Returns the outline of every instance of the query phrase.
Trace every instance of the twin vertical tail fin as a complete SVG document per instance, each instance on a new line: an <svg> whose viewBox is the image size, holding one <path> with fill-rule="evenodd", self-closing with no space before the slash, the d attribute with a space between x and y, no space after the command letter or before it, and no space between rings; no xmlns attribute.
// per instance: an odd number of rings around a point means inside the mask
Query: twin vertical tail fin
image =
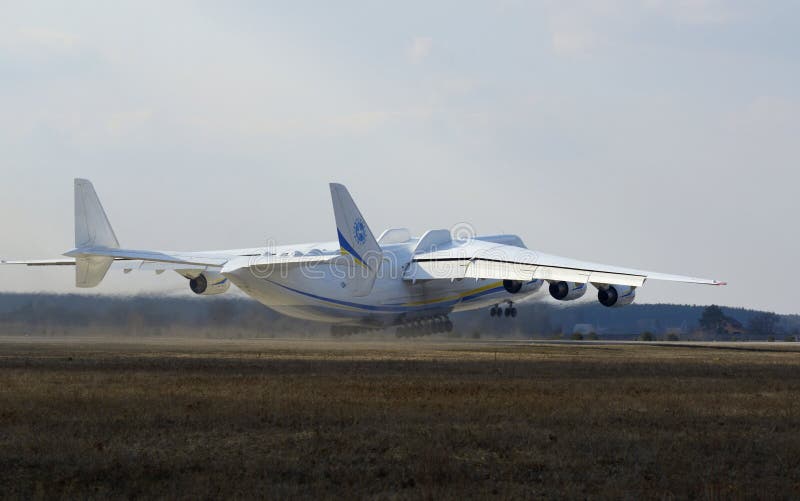
<svg viewBox="0 0 800 501"><path fill-rule="evenodd" d="M81 250L94 248L115 249L119 248L119 243L91 182L84 179L75 179L74 187L75 217L75 251L73 251L76 256L76 286L83 288L95 287L103 280L114 259L113 257L85 255L81 255Z"/></svg>
<svg viewBox="0 0 800 501"><path fill-rule="evenodd" d="M330 187L341 254L351 256L355 265L354 272L348 274L347 286L352 287L353 296L360 297L368 295L372 289L383 258L382 250L345 186L331 182Z"/></svg>
<svg viewBox="0 0 800 501"><path fill-rule="evenodd" d="M76 258L76 286L84 288L96 287L103 279L115 258L95 255L95 250L119 249L119 243L91 182L84 179L75 179L75 249L67 254ZM342 184L331 183L330 187L339 241L342 254L350 256L354 265L347 277L347 286L351 289L353 296L360 297L368 295L372 289L383 258L382 250L346 188Z"/></svg>

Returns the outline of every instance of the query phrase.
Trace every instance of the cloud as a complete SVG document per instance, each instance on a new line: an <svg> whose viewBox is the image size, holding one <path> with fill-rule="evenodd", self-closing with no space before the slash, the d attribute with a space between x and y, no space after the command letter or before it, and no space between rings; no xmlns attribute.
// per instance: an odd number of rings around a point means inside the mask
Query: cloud
<svg viewBox="0 0 800 501"><path fill-rule="evenodd" d="M602 49L627 46L636 41L630 37L636 33L636 27L656 19L661 19L683 25L725 25L743 14L729 3L718 0L598 0L588 1L584 0L570 3L558 2L550 3L545 11L548 22L553 52L559 56L571 56L584 55Z"/></svg>
<svg viewBox="0 0 800 501"><path fill-rule="evenodd" d="M552 31L551 39L553 51L560 56L569 56L587 53L591 51L598 43L596 35L590 30L586 28L572 27L561 27Z"/></svg>
<svg viewBox="0 0 800 501"><path fill-rule="evenodd" d="M423 36L418 36L413 38L411 43L407 51L407 55L412 63L419 63L429 56L433 47L433 40L431 37Z"/></svg>
<svg viewBox="0 0 800 501"><path fill-rule="evenodd" d="M90 45L82 38L66 31L37 27L27 27L3 30L0 25L0 71L4 75L1 84L11 86L24 83L23 87L33 83L37 85L47 85L60 77L84 75L95 73L106 65L100 51Z"/></svg>
<svg viewBox="0 0 800 501"><path fill-rule="evenodd" d="M400 122L409 122L418 124L430 119L434 112L433 109L425 107L413 107L406 109L398 110L357 112L348 114L338 115L325 120L325 123L331 132L353 134L360 134L373 131L379 127L390 124Z"/></svg>
<svg viewBox="0 0 800 501"><path fill-rule="evenodd" d="M25 42L36 45L52 49L57 49L66 50L74 48L77 44L79 40L77 36L61 31L43 28L27 28L18 30L17 34L19 39Z"/></svg>
<svg viewBox="0 0 800 501"><path fill-rule="evenodd" d="M28 51L33 50L51 52L70 52L77 49L80 41L78 36L62 31L38 27L26 27L11 31L7 31L0 38L0 46L6 50L17 51Z"/></svg>
<svg viewBox="0 0 800 501"><path fill-rule="evenodd" d="M733 11L731 10L730 3L726 3L720 0L644 0L644 7L671 18L683 24L701 25L718 24L724 24L730 21L733 16Z"/></svg>
<svg viewBox="0 0 800 501"><path fill-rule="evenodd" d="M608 33L619 13L619 7L616 3L602 2L589 2L576 5L563 6L561 3L553 7L548 16L552 50L557 56L574 56L590 53L605 43Z"/></svg>
<svg viewBox="0 0 800 501"><path fill-rule="evenodd" d="M108 129L110 133L117 135L121 135L130 133L135 130L145 126L151 119L154 113L149 109L144 109L140 110L126 111L114 113L108 118Z"/></svg>
<svg viewBox="0 0 800 501"><path fill-rule="evenodd" d="M790 163L785 159L795 158L798 148L796 139L800 133L800 101L783 96L762 95L754 98L744 106L737 107L730 115L726 124L732 136L738 139L740 148L748 145L755 148L755 152L762 158L779 158L782 164Z"/></svg>

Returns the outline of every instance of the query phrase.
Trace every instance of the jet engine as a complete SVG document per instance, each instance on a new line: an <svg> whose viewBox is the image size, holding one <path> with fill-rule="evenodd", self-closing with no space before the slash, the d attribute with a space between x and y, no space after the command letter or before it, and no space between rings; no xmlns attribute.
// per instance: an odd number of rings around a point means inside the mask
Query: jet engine
<svg viewBox="0 0 800 501"><path fill-rule="evenodd" d="M226 292L230 287L230 282L226 277L219 273L206 271L201 273L195 277L190 279L190 288L195 294L202 295L214 295Z"/></svg>
<svg viewBox="0 0 800 501"><path fill-rule="evenodd" d="M512 294L525 293L531 293L536 291L541 288L543 281L538 279L526 282L514 280L503 280L503 286L506 291Z"/></svg>
<svg viewBox="0 0 800 501"><path fill-rule="evenodd" d="M560 281L550 282L549 289L550 295L555 299L562 301L571 301L580 298L586 293L587 285L584 283L580 283Z"/></svg>
<svg viewBox="0 0 800 501"><path fill-rule="evenodd" d="M631 304L635 298L635 287L615 285L607 285L599 288L598 295L598 301L603 305L607 307L619 307Z"/></svg>

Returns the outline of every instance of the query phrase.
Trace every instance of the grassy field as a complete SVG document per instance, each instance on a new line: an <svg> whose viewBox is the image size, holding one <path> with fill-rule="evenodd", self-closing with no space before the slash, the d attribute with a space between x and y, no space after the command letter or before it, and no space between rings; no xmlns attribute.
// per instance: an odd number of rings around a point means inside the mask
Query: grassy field
<svg viewBox="0 0 800 501"><path fill-rule="evenodd" d="M0 337L0 496L5 497L155 497L208 498L235 497L502 498L562 497L581 498L800 498L800 349L791 344L691 346L596 344L522 344L400 341L380 342L327 341L35 340Z"/></svg>

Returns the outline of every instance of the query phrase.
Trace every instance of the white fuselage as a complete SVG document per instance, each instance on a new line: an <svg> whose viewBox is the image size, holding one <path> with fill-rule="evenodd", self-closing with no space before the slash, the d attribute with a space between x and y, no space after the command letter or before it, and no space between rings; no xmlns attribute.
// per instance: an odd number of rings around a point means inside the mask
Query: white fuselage
<svg viewBox="0 0 800 501"><path fill-rule="evenodd" d="M464 278L453 280L412 281L404 278L404 273L419 239L411 239L405 242L382 245L383 257L374 285L368 295L361 297L353 296L352 279L346 276L348 266L334 263L322 263L303 266L271 267L253 270L251 256L242 256L231 261L222 270L223 275L244 292L268 307L289 316L310 320L350 325L381 326L402 324L413 320L490 306L507 301L519 301L537 292L542 284L542 280L529 281L520 292L513 294L507 291L501 280ZM339 243L333 242L282 247L271 250L276 255L331 255L339 253Z"/></svg>

